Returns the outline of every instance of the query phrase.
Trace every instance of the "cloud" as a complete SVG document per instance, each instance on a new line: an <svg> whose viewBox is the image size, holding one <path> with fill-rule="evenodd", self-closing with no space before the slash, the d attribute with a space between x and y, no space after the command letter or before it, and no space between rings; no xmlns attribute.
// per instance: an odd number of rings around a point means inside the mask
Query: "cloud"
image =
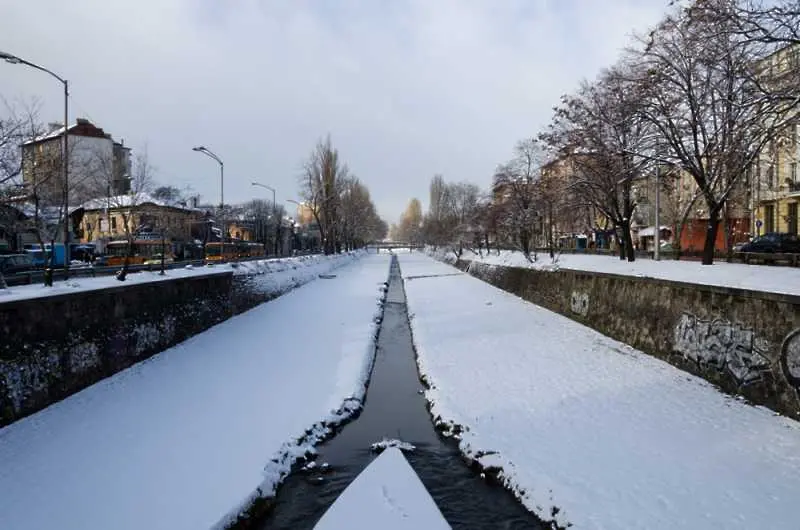
<svg viewBox="0 0 800 530"><path fill-rule="evenodd" d="M146 145L160 182L191 186L211 201L218 200L217 172L210 161L191 152L192 145L206 144L226 160L226 200L243 201L260 192L249 185L255 179L276 186L280 198L296 198L300 165L318 138L329 132L352 170L368 185L383 217L394 221L412 195L425 201L429 177L438 172L453 180L469 180L487 186L495 165L508 157L515 140L534 134L545 124L558 97L615 60L633 30L643 31L658 20L665 7L666 0L503 0L409 0L392 2L365 0L289 0L222 2L210 0L171 0L130 2L41 0L37 2L5 2L0 8L4 50L40 63L68 78L72 84L72 116L86 116L136 149ZM0 94L9 97L37 97L43 101L42 120L55 121L61 113L58 87L40 73L0 63Z"/></svg>

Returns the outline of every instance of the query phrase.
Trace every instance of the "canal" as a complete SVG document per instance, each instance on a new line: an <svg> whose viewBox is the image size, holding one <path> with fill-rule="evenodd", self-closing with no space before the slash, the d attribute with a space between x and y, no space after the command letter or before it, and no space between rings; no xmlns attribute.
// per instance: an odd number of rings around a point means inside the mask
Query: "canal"
<svg viewBox="0 0 800 530"><path fill-rule="evenodd" d="M363 410L356 420L348 424L330 440L319 446L315 470L295 470L277 491L273 510L259 526L263 529L311 529L344 489L376 456L370 449L371 444L385 438L396 439L413 444L417 449L404 453L453 529L528 529L549 528L521 505L510 492L498 485L485 481L462 460L455 441L441 437L433 427L419 379L408 318L403 280L397 259L393 257L384 315L377 344L376 358Z"/></svg>

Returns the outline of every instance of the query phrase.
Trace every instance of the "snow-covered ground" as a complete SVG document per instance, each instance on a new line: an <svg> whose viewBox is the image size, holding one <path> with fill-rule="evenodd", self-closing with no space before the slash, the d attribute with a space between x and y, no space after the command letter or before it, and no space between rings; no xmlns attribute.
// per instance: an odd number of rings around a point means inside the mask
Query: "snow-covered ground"
<svg viewBox="0 0 800 530"><path fill-rule="evenodd" d="M38 298L56 295L97 290L113 287L121 287L128 284L138 284L142 283L166 281L174 279L200 276L219 273L230 273L231 268L219 267L193 267L189 266L184 268L168 269L163 276L159 272L145 271L129 273L124 282L118 281L114 275L95 277L79 277L64 281L55 281L52 287L45 286L41 283L11 287L4 289L0 289L0 303L24 299Z"/></svg>
<svg viewBox="0 0 800 530"><path fill-rule="evenodd" d="M298 257L253 261L222 265L216 267L225 270L233 270L233 274L240 281L245 281L250 291L266 294L280 294L290 289L308 282L322 274L327 274L339 267L355 260L365 255L365 251L354 251L348 253L329 255L314 255Z"/></svg>
<svg viewBox="0 0 800 530"><path fill-rule="evenodd" d="M552 508L559 507L554 519L563 524L572 523L576 529L770 528L799 529L797 506L800 498L800 424L761 407L753 407L721 393L702 380L570 320L536 306L474 278L419 253L399 256L421 371L433 386L427 393L433 415L466 428L460 439L463 452L477 457L486 466L498 466L528 508L547 520L554 518ZM478 451L498 452L480 457Z"/></svg>
<svg viewBox="0 0 800 530"><path fill-rule="evenodd" d="M374 336L388 272L389 256L372 254L334 271L336 278L316 280L233 318L162 353L98 383L0 431L0 529L198 529L222 525L235 516L257 490L269 495L296 456L302 455L328 430L323 422L337 422L360 406L374 353Z"/></svg>
<svg viewBox="0 0 800 530"><path fill-rule="evenodd" d="M547 253L539 253L537 261L530 263L521 252L511 251L500 251L499 255L494 251L488 255L484 252L483 257L465 250L462 259L478 261L489 264L549 270L568 269L644 277L649 277L675 281L779 293L800 294L800 268L732 263L717 261L712 266L704 266L698 261L677 261L673 259L663 259L659 261L648 259L638 259L633 262L622 261L617 256L609 256L582 254L561 254L553 264ZM455 262L455 253L439 249L431 254L438 259L451 263Z"/></svg>
<svg viewBox="0 0 800 530"><path fill-rule="evenodd" d="M190 265L183 268L166 269L164 276L156 271L142 271L129 273L125 282L121 282L112 275L95 277L79 277L66 281L56 281L52 287L47 287L40 283L0 289L0 303L17 300L96 290L112 287L121 287L130 284L165 281L171 279L233 272L234 276L253 276L255 286L270 292L282 292L291 287L304 283L318 274L349 262L364 254L363 250L330 256L315 255L247 261L197 267Z"/></svg>

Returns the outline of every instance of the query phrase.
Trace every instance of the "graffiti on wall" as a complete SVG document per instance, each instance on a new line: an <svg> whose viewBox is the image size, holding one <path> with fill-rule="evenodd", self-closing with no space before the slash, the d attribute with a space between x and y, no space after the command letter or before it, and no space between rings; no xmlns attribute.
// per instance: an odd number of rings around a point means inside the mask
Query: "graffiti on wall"
<svg viewBox="0 0 800 530"><path fill-rule="evenodd" d="M588 313L589 305L589 297L588 293L583 292L573 291L571 295L570 306L572 312L578 314L585 317Z"/></svg>
<svg viewBox="0 0 800 530"><path fill-rule="evenodd" d="M800 328L792 332L784 339L781 350L781 364L785 375L788 381L794 386L800 388Z"/></svg>
<svg viewBox="0 0 800 530"><path fill-rule="evenodd" d="M688 313L683 313L676 326L674 336L674 350L686 358L694 361L703 366L712 367L729 373L741 384L747 384L759 381L764 373L770 371L770 364L767 356L768 344L755 336L753 330L745 328L740 324L721 319L707 320L700 319Z"/></svg>

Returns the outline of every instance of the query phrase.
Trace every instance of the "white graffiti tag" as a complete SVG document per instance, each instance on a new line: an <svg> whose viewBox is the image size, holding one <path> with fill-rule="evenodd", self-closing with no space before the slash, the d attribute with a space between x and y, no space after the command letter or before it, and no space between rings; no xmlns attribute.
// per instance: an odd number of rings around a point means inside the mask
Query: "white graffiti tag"
<svg viewBox="0 0 800 530"><path fill-rule="evenodd" d="M582 316L586 316L588 314L589 306L589 297L588 293L584 293L573 291L571 297L570 303L571 311Z"/></svg>
<svg viewBox="0 0 800 530"><path fill-rule="evenodd" d="M674 332L674 350L681 354L686 358L707 366L715 367L719 370L727 370L742 385L760 380L762 372L769 371L769 361L765 354L769 346L763 341L755 337L753 331L739 324L720 319L710 320L703 320L685 312L679 320Z"/></svg>

